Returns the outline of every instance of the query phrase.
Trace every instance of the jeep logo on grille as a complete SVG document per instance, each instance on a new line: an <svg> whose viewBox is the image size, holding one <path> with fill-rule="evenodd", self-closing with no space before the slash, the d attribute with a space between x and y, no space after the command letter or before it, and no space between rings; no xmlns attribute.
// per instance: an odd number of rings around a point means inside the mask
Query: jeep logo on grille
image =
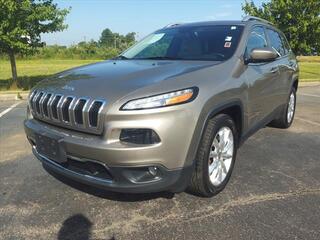
<svg viewBox="0 0 320 240"><path fill-rule="evenodd" d="M74 91L74 87L66 85L62 87L62 89L72 91Z"/></svg>

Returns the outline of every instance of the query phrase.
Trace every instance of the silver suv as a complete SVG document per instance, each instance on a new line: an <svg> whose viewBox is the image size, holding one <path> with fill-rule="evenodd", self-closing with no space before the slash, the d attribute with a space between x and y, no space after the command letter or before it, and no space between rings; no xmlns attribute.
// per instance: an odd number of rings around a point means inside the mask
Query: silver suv
<svg viewBox="0 0 320 240"><path fill-rule="evenodd" d="M287 129L293 121L298 83L298 64L283 33L264 20L252 17L248 17L241 21L206 22L170 25L153 33L114 59L65 71L43 81L32 90L29 97L28 116L24 123L26 135L32 146L34 155L39 159L47 170L85 184L114 191L136 193L165 191L180 192L189 187L194 193L204 196L212 196L222 190L228 182L235 162L237 149L252 134L266 125Z"/></svg>

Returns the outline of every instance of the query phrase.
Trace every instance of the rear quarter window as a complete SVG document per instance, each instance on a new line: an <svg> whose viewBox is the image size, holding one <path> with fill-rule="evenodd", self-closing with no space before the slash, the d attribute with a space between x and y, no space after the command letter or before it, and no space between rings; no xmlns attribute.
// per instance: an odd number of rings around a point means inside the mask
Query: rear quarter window
<svg viewBox="0 0 320 240"><path fill-rule="evenodd" d="M284 34L282 33L280 34L282 41L285 51L285 54L288 54L291 50L290 46Z"/></svg>
<svg viewBox="0 0 320 240"><path fill-rule="evenodd" d="M279 55L279 56L283 56L287 54L287 51L285 47L284 46L283 41L279 33L276 31L268 28L267 31L268 36L270 41L270 47L274 49Z"/></svg>

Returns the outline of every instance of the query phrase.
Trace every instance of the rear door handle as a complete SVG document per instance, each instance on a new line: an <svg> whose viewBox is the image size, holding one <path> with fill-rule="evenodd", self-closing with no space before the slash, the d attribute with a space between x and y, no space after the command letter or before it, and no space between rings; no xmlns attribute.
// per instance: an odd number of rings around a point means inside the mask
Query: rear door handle
<svg viewBox="0 0 320 240"><path fill-rule="evenodd" d="M271 73L277 73L279 69L278 65L277 67L272 67L270 70Z"/></svg>

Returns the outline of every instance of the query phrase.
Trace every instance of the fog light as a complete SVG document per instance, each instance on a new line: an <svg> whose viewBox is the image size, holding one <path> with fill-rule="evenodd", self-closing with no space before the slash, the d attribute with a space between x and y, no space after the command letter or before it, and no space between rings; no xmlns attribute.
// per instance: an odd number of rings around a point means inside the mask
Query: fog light
<svg viewBox="0 0 320 240"><path fill-rule="evenodd" d="M149 169L148 169L150 174L153 176L156 176L158 171L158 168L154 166L153 167L149 167Z"/></svg>
<svg viewBox="0 0 320 240"><path fill-rule="evenodd" d="M157 166L147 166L145 167L136 167L138 168L133 167L129 167L124 169L121 167L119 168L121 172L120 173L123 177L133 183L148 183L157 181L161 180L163 176L162 173L161 167Z"/></svg>

